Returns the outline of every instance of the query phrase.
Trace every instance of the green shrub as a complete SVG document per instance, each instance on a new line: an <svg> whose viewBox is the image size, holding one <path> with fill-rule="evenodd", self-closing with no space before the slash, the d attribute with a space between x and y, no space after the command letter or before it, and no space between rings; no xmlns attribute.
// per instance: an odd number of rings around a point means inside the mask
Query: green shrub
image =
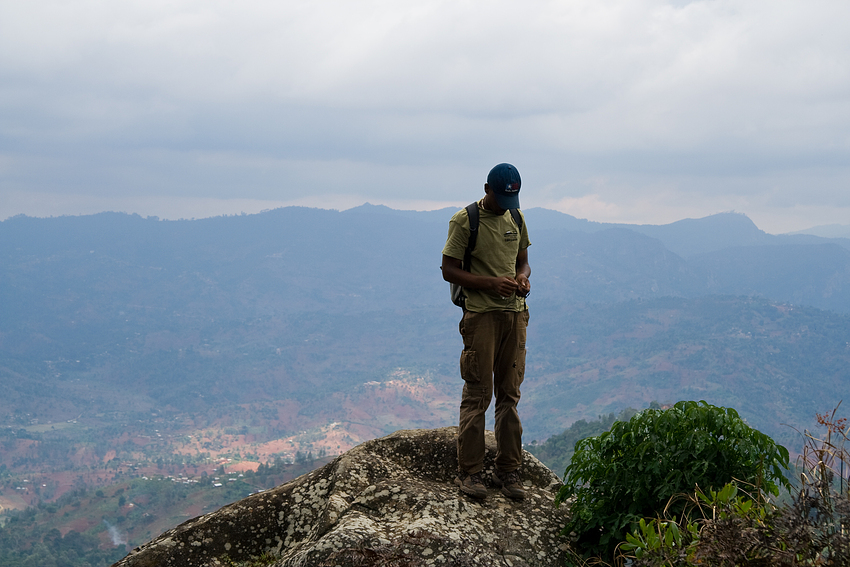
<svg viewBox="0 0 850 567"><path fill-rule="evenodd" d="M572 459L564 474L565 484L557 494L556 505L570 500L571 518L562 533L575 538L585 555L596 555L611 561L615 549L638 524L641 518L657 518L666 507L669 515L685 513L685 502L670 499L675 495L693 492L697 487L703 490L720 489L733 479L754 486L756 491L777 495L779 486L790 486L783 473L789 466L789 452L766 435L748 426L733 409L713 406L705 402L682 401L667 410L649 409L638 413L627 422L615 422L608 432L578 442Z"/></svg>
<svg viewBox="0 0 850 567"><path fill-rule="evenodd" d="M850 563L850 493L842 474L850 467L847 418L836 418L837 406L831 414L818 414L818 423L827 429L825 436L819 438L805 430L803 452L798 458L799 479L789 500L777 505L759 494L740 495L736 485L732 482L719 491L697 491L683 499L691 506L690 514L679 518L667 517L647 521L641 520L636 528L619 547L617 560L633 567L729 567L733 566L806 567L847 567Z"/></svg>

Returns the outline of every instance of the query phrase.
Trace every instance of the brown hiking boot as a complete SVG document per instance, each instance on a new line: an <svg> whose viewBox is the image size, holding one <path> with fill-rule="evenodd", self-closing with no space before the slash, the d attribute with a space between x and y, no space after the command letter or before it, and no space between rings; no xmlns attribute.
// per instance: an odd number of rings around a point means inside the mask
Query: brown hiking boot
<svg viewBox="0 0 850 567"><path fill-rule="evenodd" d="M474 498L483 499L487 497L487 490L483 482L483 479L481 473L468 474L460 471L456 477L455 476L454 482L460 489L464 493Z"/></svg>
<svg viewBox="0 0 850 567"><path fill-rule="evenodd" d="M507 472L503 472L495 470L492 476L493 481L495 485L501 487L501 492L509 498L520 500L525 498L526 492L523 487L519 472L518 470Z"/></svg>

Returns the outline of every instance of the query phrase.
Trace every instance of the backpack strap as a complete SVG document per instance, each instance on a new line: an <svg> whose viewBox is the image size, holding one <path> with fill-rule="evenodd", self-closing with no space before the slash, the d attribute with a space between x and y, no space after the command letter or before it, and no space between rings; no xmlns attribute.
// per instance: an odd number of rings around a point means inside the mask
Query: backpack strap
<svg viewBox="0 0 850 567"><path fill-rule="evenodd" d="M521 215L518 209L509 209L512 217L517 225L519 229L519 233L523 232L522 231L523 225L523 220Z"/></svg>
<svg viewBox="0 0 850 567"><path fill-rule="evenodd" d="M468 242L464 255L462 267L464 271L471 271L471 258L472 252L475 247L477 240L479 224L479 215L478 202L476 201L467 206L466 209L469 221L470 231Z"/></svg>

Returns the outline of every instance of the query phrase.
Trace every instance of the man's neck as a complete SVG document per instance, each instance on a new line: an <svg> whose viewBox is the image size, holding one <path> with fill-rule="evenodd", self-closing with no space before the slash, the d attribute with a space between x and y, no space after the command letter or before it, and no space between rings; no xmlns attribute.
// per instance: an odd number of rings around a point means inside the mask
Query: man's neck
<svg viewBox="0 0 850 567"><path fill-rule="evenodd" d="M488 194L483 198L481 202L484 209L491 212L496 215L503 215L507 210L500 208L495 198Z"/></svg>

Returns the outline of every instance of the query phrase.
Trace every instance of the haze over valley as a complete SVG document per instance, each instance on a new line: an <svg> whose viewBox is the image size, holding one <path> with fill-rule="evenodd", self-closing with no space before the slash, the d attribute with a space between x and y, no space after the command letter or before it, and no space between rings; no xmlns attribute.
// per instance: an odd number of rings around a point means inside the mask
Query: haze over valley
<svg viewBox="0 0 850 567"><path fill-rule="evenodd" d="M438 267L450 211L413 212L366 205L342 212L293 207L246 215L169 222L120 213L50 218L13 217L0 223L0 315L0 503L6 510L47 503L81 487L93 490L144 476L199 478L220 468L235 474L256 471L261 463L298 463L338 454L361 442L403 428L432 428L455 424L461 383L457 370L459 309L453 306ZM794 429L813 428L815 413L831 410L850 388L850 239L766 234L742 214L728 213L660 226L592 223L546 209L529 209L531 280L528 368L520 406L526 443L546 440L579 420L659 402L698 399L737 409L751 424L792 448L800 441Z"/></svg>

